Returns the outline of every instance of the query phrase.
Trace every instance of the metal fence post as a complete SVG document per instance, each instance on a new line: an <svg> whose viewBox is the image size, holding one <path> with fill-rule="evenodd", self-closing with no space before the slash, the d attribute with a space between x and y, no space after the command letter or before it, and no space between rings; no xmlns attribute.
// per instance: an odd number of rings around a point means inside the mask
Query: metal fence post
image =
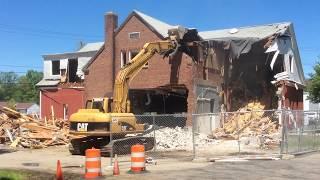
<svg viewBox="0 0 320 180"><path fill-rule="evenodd" d="M301 152L301 137L302 133L301 135L302 131L302 127L301 129L302 125L299 126L301 127L297 127L298 131L299 131L298 138L298 152Z"/></svg>
<svg viewBox="0 0 320 180"><path fill-rule="evenodd" d="M319 150L319 141L318 128L318 124L320 120L319 117L320 119L320 114L319 113L320 111L319 110L315 112L317 113L316 120L315 135L316 141L317 139L316 144L316 150Z"/></svg>
<svg viewBox="0 0 320 180"><path fill-rule="evenodd" d="M193 151L193 159L197 158L196 157L196 148L195 145L196 147L195 140L195 127L196 129L195 124L196 124L195 121L195 117L193 116L196 116L192 114L191 117L192 115L192 137Z"/></svg>
<svg viewBox="0 0 320 180"><path fill-rule="evenodd" d="M241 152L240 147L240 133L239 120L239 116L240 112L239 111L238 118L236 118L236 126L237 130L238 134L237 132L238 146L238 156L240 157Z"/></svg>
<svg viewBox="0 0 320 180"><path fill-rule="evenodd" d="M110 139L109 144L111 144L110 157L110 166L112 166L113 160L113 146L112 139L113 141L112 132L112 124L113 120L111 117L111 120L109 124L110 136L109 137Z"/></svg>
<svg viewBox="0 0 320 180"><path fill-rule="evenodd" d="M154 148L153 148L155 153L156 150L156 134L155 130L156 132L155 125L156 125L155 122L155 116L153 113L153 130L154 144Z"/></svg>
<svg viewBox="0 0 320 180"><path fill-rule="evenodd" d="M281 109L280 114L279 124L280 122L281 124L281 129L282 127L281 132L281 137L280 150L280 154L283 154L284 152L285 135L285 124L284 117L284 113L283 109Z"/></svg>

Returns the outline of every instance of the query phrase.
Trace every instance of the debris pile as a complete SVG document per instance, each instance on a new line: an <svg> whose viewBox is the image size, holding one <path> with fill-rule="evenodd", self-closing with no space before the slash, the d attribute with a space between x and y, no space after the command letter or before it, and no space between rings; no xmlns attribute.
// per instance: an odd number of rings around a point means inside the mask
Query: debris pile
<svg viewBox="0 0 320 180"><path fill-rule="evenodd" d="M167 127L155 130L155 132L156 146L157 150L163 150L167 151L176 150L188 150L188 151L192 150L193 146L192 131L191 129L178 127L172 128ZM215 144L216 140L213 139L204 134L197 134L196 141L197 146L206 146L210 144ZM152 136L153 138L153 130L151 133L144 135L148 137Z"/></svg>
<svg viewBox="0 0 320 180"><path fill-rule="evenodd" d="M276 134L278 134L278 120L273 112L263 111L264 107L265 106L260 103L253 102L246 105L245 107L241 108L236 112L231 114L226 114L223 127L216 129L213 133L215 139L240 139L243 137L257 137L261 139L260 146L263 147L275 145L279 143L279 139L277 138Z"/></svg>
<svg viewBox="0 0 320 180"><path fill-rule="evenodd" d="M53 120L42 122L29 116L20 113L12 109L5 107L4 106L0 112L0 144L10 144L11 147L36 148L44 148L49 146L60 145L64 145L68 143L68 122L61 120Z"/></svg>

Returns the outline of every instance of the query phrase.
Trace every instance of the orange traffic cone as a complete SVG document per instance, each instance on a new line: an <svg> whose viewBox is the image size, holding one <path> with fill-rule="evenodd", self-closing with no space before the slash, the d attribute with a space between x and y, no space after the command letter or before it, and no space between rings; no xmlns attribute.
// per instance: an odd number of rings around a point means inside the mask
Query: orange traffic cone
<svg viewBox="0 0 320 180"><path fill-rule="evenodd" d="M56 178L56 180L63 180L63 175L61 166L60 161L59 159L57 162Z"/></svg>
<svg viewBox="0 0 320 180"><path fill-rule="evenodd" d="M113 173L114 176L120 175L120 172L117 158L117 153L115 156L115 160L114 164Z"/></svg>

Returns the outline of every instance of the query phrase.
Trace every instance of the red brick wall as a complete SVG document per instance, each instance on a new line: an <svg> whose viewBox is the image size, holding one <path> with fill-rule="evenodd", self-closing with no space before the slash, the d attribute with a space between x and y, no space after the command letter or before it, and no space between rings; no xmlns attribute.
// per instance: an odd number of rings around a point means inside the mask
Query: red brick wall
<svg viewBox="0 0 320 180"><path fill-rule="evenodd" d="M42 89L41 92L41 117L44 118L51 118L51 106L53 106L56 119L57 118L63 118L63 104L68 104L68 116L70 117L71 114L76 113L78 109L83 108L84 103L84 89L62 89L59 88L55 89Z"/></svg>
<svg viewBox="0 0 320 180"><path fill-rule="evenodd" d="M190 81L191 63L191 59L185 55L182 56L182 62L180 58L181 56L174 59L169 60L169 58L162 59L164 58L158 54L157 54L149 60L149 67L142 69L138 75L134 79L131 83L131 88L152 88L163 85L170 84L171 69L171 65L173 64L179 67L179 64L174 64L173 61L181 61L178 71L179 76L177 84L188 84ZM143 47L146 42L152 42L156 41L161 40L157 35L148 28L137 18L134 15L115 37L116 43L116 59L116 72L118 72L120 68L120 54L121 50L129 51L132 50L139 50ZM131 32L140 32L140 39L136 40L130 40L127 34Z"/></svg>
<svg viewBox="0 0 320 180"><path fill-rule="evenodd" d="M108 55L108 50L104 49L102 53L98 55L98 56L88 69L88 73L85 77L84 86L85 84L85 95L86 99L90 99L94 97L101 97L105 96L106 93L108 93L112 92L112 82L113 84L112 76L110 76L110 72L112 71L111 67L112 65L109 54Z"/></svg>
<svg viewBox="0 0 320 180"><path fill-rule="evenodd" d="M129 86L134 89L153 88L169 84L184 84L189 91L188 96L188 112L190 113L194 111L195 99L193 83L199 79L203 79L203 72L202 65L194 65L191 58L185 54L178 54L172 59L167 58L163 59L160 55L157 54L150 59L148 68L144 68L135 78ZM161 40L158 34L153 32L144 24L137 17L133 16L127 22L115 36L115 74L120 70L121 51L127 51L127 57L130 50L140 50L146 42L151 42ZM89 73L85 78L86 98L99 97L107 95L112 95L112 79L109 74L112 70L112 65L110 55L110 46L106 46L102 53L99 55L89 68ZM140 38L136 40L130 40L127 34L131 32L140 32ZM208 83L213 82L213 85L221 85L212 79L217 77L210 72L209 75L209 79Z"/></svg>
<svg viewBox="0 0 320 180"><path fill-rule="evenodd" d="M299 88L298 90L294 87L287 85L285 85L284 92L285 99L284 102L284 107L287 108L289 107L292 110L303 110L303 89Z"/></svg>
<svg viewBox="0 0 320 180"><path fill-rule="evenodd" d="M130 85L131 88L139 89L144 88L152 88L165 85L170 83L170 81L174 81L174 78L170 78L170 76L178 76L176 84L185 84L190 91L192 89L191 85L192 81L191 77L192 67L192 60L185 54L180 57L170 60L167 58L163 59L161 55L156 55L150 59L148 68L142 70L135 78ZM161 40L161 38L142 23L137 17L133 16L121 30L115 35L115 74L120 70L120 56L121 50L125 50L127 53L127 58L129 50L140 50L146 42L151 42ZM90 66L88 69L89 71L85 78L86 98L99 97L112 94L112 80L110 73L112 70L112 66L110 54L111 51L109 46L108 45ZM131 40L127 37L129 32L140 32L140 38L137 40ZM178 59L179 63L174 63ZM171 64L175 64L173 68Z"/></svg>

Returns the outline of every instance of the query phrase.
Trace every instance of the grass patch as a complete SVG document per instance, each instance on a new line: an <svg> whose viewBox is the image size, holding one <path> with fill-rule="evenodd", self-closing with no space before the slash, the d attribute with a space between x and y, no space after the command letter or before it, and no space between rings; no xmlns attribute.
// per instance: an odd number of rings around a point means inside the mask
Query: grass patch
<svg viewBox="0 0 320 180"><path fill-rule="evenodd" d="M28 178L28 174L24 172L20 172L15 170L0 170L0 180L21 180L26 179L27 176Z"/></svg>
<svg viewBox="0 0 320 180"><path fill-rule="evenodd" d="M30 180L55 179L55 173L51 172L41 171L35 171L23 169L20 170L16 169L0 169L0 180ZM83 174L77 174L65 172L63 172L63 176L64 180L68 180L81 179L83 178Z"/></svg>
<svg viewBox="0 0 320 180"><path fill-rule="evenodd" d="M308 134L301 135L299 138L299 135L290 134L289 136L288 134L288 151L291 152L295 152L311 150L319 149L320 147L320 135Z"/></svg>

